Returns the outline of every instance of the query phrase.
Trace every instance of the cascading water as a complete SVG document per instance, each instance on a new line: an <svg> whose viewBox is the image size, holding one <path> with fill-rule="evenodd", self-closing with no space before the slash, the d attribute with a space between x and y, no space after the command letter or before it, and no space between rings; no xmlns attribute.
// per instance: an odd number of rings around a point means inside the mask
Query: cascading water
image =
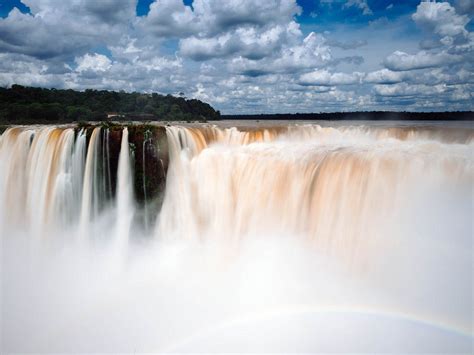
<svg viewBox="0 0 474 355"><path fill-rule="evenodd" d="M150 150L159 150L146 133L137 143L137 128L12 127L0 136L0 231L2 239L2 350L9 352L198 351L231 351L470 352L472 344L472 234L474 166L474 130L468 125L447 123L425 126L384 123L327 127L313 124L295 125L276 123L265 128L251 123L232 128L204 125L166 126L169 160L162 207L150 200L147 189L155 171L148 166ZM139 226L153 214L156 220L154 229ZM128 258L110 258L109 249L127 254ZM75 235L92 242L79 245L70 242ZM134 175L134 165L143 164L141 176ZM135 198L137 191L145 195L142 206ZM137 162L132 155L137 146L142 148ZM145 219L136 218L143 207Z"/></svg>
<svg viewBox="0 0 474 355"><path fill-rule="evenodd" d="M93 130L88 147L83 180L84 182L82 196L81 217L80 215L81 225L81 234L83 237L87 237L87 229L90 221L96 218L98 214L99 204L98 202L99 198L99 187L100 183L98 180L99 167L98 169L98 156L100 140L99 140L101 129L98 127Z"/></svg>
<svg viewBox="0 0 474 355"><path fill-rule="evenodd" d="M122 135L120 153L118 165L117 184L117 189L116 193L117 201L117 213L116 220L117 240L121 248L123 248L128 240L133 214L134 207L133 196L133 189L130 157L128 135L128 129L124 128Z"/></svg>
<svg viewBox="0 0 474 355"><path fill-rule="evenodd" d="M171 164L167 191L158 234L167 237L171 235L196 239L202 236L233 239L254 235L282 233L300 237L312 241L318 248L338 253L345 252L347 257L362 252L367 244L391 242L391 237L377 238L382 234L393 233L387 226L397 223L410 205L407 196L416 196L421 184L424 190L433 192L469 188L472 181L472 145L447 145L435 140L418 139L415 132L407 135L407 139L395 139L398 131L388 132L349 130L309 126L305 127L290 127L286 132L267 130L251 132L240 132L234 129L223 131L213 128L203 131L180 127L168 127L167 132L170 143Z"/></svg>

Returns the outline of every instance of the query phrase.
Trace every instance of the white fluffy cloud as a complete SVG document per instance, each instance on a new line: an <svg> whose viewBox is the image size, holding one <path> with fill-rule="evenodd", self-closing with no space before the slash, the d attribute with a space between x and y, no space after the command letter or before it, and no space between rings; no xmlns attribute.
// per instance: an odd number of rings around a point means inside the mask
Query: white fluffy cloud
<svg viewBox="0 0 474 355"><path fill-rule="evenodd" d="M366 77L365 76L365 81L369 83L384 84L393 84L402 82L408 79L413 74L409 73L400 71L393 71L386 69L382 69L372 72L368 73Z"/></svg>
<svg viewBox="0 0 474 355"><path fill-rule="evenodd" d="M185 6L183 2L179 0L158 0L151 4L149 13L141 23L142 26L156 35L160 37L183 37L188 36L197 31L199 27L198 20L190 6Z"/></svg>
<svg viewBox="0 0 474 355"><path fill-rule="evenodd" d="M403 96L426 95L433 95L443 93L449 88L447 86L442 84L433 86L423 84L415 85L404 83L398 83L400 84L388 85L375 85L374 89L379 95L386 96Z"/></svg>
<svg viewBox="0 0 474 355"><path fill-rule="evenodd" d="M281 50L268 57L263 58L262 60L252 60L241 57L232 60L230 64L230 68L233 72L250 76L256 76L274 73L297 73L302 70L311 69L324 66L330 62L332 58L330 47L326 45L325 37L311 32L300 44L284 46Z"/></svg>
<svg viewBox="0 0 474 355"><path fill-rule="evenodd" d="M254 27L248 27L238 28L229 32L210 38L199 38L194 36L181 40L180 45L180 54L196 60L204 60L217 57L223 57L238 54L245 58L252 59L261 59L279 50L285 45L289 43L294 43L301 34L297 25L294 21L284 25L276 25L272 27L264 29L258 29Z"/></svg>
<svg viewBox="0 0 474 355"><path fill-rule="evenodd" d="M77 67L76 70L81 73L87 71L98 72L102 72L106 71L111 68L112 64L110 59L104 55L99 54L95 53L96 54L87 54L81 57L76 58Z"/></svg>
<svg viewBox="0 0 474 355"><path fill-rule="evenodd" d="M396 71L402 71L443 66L458 63L463 61L463 57L458 55L454 55L444 51L437 53L433 53L425 51L421 51L413 55L400 51L396 51L385 59L384 64L388 69Z"/></svg>
<svg viewBox="0 0 474 355"><path fill-rule="evenodd" d="M180 0L160 0L152 5L152 10L144 21L146 23L152 22L156 12L161 11L162 16L173 18L173 14L167 15L164 10L167 9L166 4L181 8L179 14L186 14L184 20L170 24L165 21L160 22L166 25L167 30L182 38L180 42L180 54L195 60L203 60L233 56L240 56L247 59L261 59L281 50L285 46L297 43L302 36L299 26L293 18L301 13L301 9L294 0L257 1L251 0L233 0L224 2L216 0L197 0L193 2L193 11L188 6L184 6Z"/></svg>
<svg viewBox="0 0 474 355"><path fill-rule="evenodd" d="M410 103L418 109L422 109L438 107L444 109L448 107L452 109L467 108L472 110L472 93L474 50L474 35L467 30L466 26L470 20L468 15L458 13L455 7L447 2L431 2L423 1L418 6L412 17L416 24L424 30L424 36L420 42L421 50L412 54L398 50L387 56L383 62L386 69L367 74L366 82L376 83L373 91L382 102L397 100L404 104ZM462 8L459 1L456 8ZM464 10L468 10L465 3Z"/></svg>
<svg viewBox="0 0 474 355"><path fill-rule="evenodd" d="M442 66L451 65L457 62L468 62L474 60L474 34L466 29L466 25L469 23L470 19L467 14L461 14L457 12L456 8L447 2L421 2L412 17L416 24L425 30L425 37L420 43L420 47L429 50L428 52L421 51L410 58L404 55L404 62L421 62L420 66L424 62L430 66ZM456 7L461 11L469 11L469 6L463 1L458 1ZM387 64L391 60L387 57Z"/></svg>
<svg viewBox="0 0 474 355"><path fill-rule="evenodd" d="M457 14L455 8L447 2L443 2L439 3L435 2L421 2L412 17L415 22L421 26L425 27L442 37L446 36L453 37L460 35L467 35L466 25L469 21L469 17L466 15L461 15Z"/></svg>
<svg viewBox="0 0 474 355"><path fill-rule="evenodd" d="M301 13L301 9L294 0L255 1L251 0L229 0L225 1L215 0L195 0L191 6L185 6L181 0L156 0L150 7L150 13L141 21L140 25L149 29L159 36L187 37L194 34L197 38L207 38L219 35L230 30L244 26L265 27L274 24L286 23L292 20L294 16Z"/></svg>
<svg viewBox="0 0 474 355"><path fill-rule="evenodd" d="M299 82L303 85L314 85L325 86L346 85L362 83L361 82L364 75L363 73L331 73L326 70L319 70L301 75Z"/></svg>
<svg viewBox="0 0 474 355"><path fill-rule="evenodd" d="M24 4L30 7L32 14L24 14L15 8L6 19L0 19L0 51L25 54L37 58L44 58L65 57L87 52L90 48L106 43L114 43L127 28L128 22L134 19L136 0L107 0L93 1L83 0L67 1L45 0L23 0Z"/></svg>

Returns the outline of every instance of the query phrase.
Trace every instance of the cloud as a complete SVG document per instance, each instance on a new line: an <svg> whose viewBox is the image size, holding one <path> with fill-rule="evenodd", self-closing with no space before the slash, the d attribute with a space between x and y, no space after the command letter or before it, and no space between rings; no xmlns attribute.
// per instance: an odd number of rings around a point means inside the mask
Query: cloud
<svg viewBox="0 0 474 355"><path fill-rule="evenodd" d="M94 40L86 35L82 36L82 40L73 36L64 37L55 35L56 28L45 21L45 19L37 16L22 14L19 10L15 9L10 12L8 17L4 19L0 19L0 51L5 52L25 54L38 58L44 58L44 59L62 56L82 50L85 50L93 44Z"/></svg>
<svg viewBox="0 0 474 355"><path fill-rule="evenodd" d="M219 0L196 0L193 4L195 11L206 26L205 32L220 31L224 31L229 28L245 25L253 25L263 27L270 23L278 23L291 21L294 16L301 14L301 8L292 0L261 1L247 0L229 0L224 2Z"/></svg>
<svg viewBox="0 0 474 355"><path fill-rule="evenodd" d="M345 42L332 39L327 41L327 44L331 46L340 48L346 50L352 49L356 49L360 47L368 45L366 40L362 40L346 41Z"/></svg>
<svg viewBox="0 0 474 355"><path fill-rule="evenodd" d="M388 85L375 85L374 89L377 94L383 96L412 96L419 95L428 96L445 93L450 88L443 84L437 85L427 85L423 84L415 85L404 83L398 83L400 84Z"/></svg>
<svg viewBox="0 0 474 355"><path fill-rule="evenodd" d="M0 19L0 86L16 84L50 87L82 89L87 88L169 93L185 92L187 96L204 99L225 113L338 111L343 110L398 109L471 108L474 79L474 37L466 24L472 10L469 2L460 0L451 5L447 3L423 3L413 10L413 18L406 16L396 17L395 5L389 17L379 17L378 21L367 24L367 17L372 11L367 1L322 0L319 7L304 10L308 14L313 10L317 11L317 18L306 17L311 23L302 26L300 16L302 9L295 0L256 1L252 0L194 0L191 5L185 5L182 0L157 0L152 2L149 13L144 16L136 16L136 0L70 0L23 0L31 8L31 14L23 14L15 9L5 18ZM325 13L331 3L338 14L359 13L357 26L337 20ZM341 27L330 33L323 32L327 19ZM415 24L423 28L422 32L411 31ZM345 56L345 50L352 50L351 55ZM393 48L393 53L387 53L385 48ZM310 32L316 27L321 33Z"/></svg>
<svg viewBox="0 0 474 355"><path fill-rule="evenodd" d="M295 43L301 35L298 25L294 22L290 22L286 26L278 25L265 29L258 29L254 27L246 27L240 28L216 37L206 38L189 37L180 41L180 53L185 56L199 61L219 57L225 57L237 54L245 58L252 59L261 59L279 50L286 44L291 43Z"/></svg>
<svg viewBox="0 0 474 355"><path fill-rule="evenodd" d="M141 22L141 26L155 35L161 37L184 37L189 36L197 31L200 26L198 23L198 18L189 6L185 6L181 0L158 0L150 5L150 10L146 17Z"/></svg>
<svg viewBox="0 0 474 355"><path fill-rule="evenodd" d="M419 46L421 49L428 50L439 48L443 46L443 43L437 39L429 38L427 38L420 41Z"/></svg>
<svg viewBox="0 0 474 355"><path fill-rule="evenodd" d="M181 0L156 0L150 7L150 12L140 22L141 26L150 30L158 36L170 36L184 38L193 35L198 38L209 38L243 26L251 26L259 28L277 24L287 23L293 20L294 16L301 14L301 9L294 0L257 1L251 0L230 0L226 1L214 0L195 0L191 6L185 6Z"/></svg>
<svg viewBox="0 0 474 355"><path fill-rule="evenodd" d="M72 69L60 61L51 61L46 66L44 61L21 54L13 53L0 53L0 86L9 86L16 84L29 86L54 87L60 88L64 87L65 80L72 75Z"/></svg>
<svg viewBox="0 0 474 355"><path fill-rule="evenodd" d="M230 64L230 68L233 72L249 76L257 76L274 73L297 73L302 70L307 69L311 69L324 66L331 62L332 56L330 48L326 44L325 36L312 32L299 44L284 46L279 52L275 53L270 57L266 57L260 60L252 60L241 57L232 60Z"/></svg>
<svg viewBox="0 0 474 355"><path fill-rule="evenodd" d="M392 71L387 69L383 69L368 73L365 78L365 82L369 83L384 84L390 84L399 83L404 81L408 79L412 74L405 72L396 71Z"/></svg>
<svg viewBox="0 0 474 355"><path fill-rule="evenodd" d="M69 20L74 22L74 17L79 18L88 18L91 22L102 23L108 23L122 21L126 21L135 15L136 0L102 0L98 1L80 0L68 1L46 0L22 0L22 3L29 7L34 16L38 15L44 18L51 19L49 16L62 14L67 16Z"/></svg>
<svg viewBox="0 0 474 355"><path fill-rule="evenodd" d="M468 15L461 15L457 14L455 8L451 6L448 2L443 2L439 3L435 2L421 2L418 6L416 11L412 16L413 20L419 25L433 32L442 37L446 36L453 37L460 35L466 36L468 32L465 28L466 24L470 21Z"/></svg>
<svg viewBox="0 0 474 355"><path fill-rule="evenodd" d="M360 83L364 75L357 72L349 74L345 73L331 73L326 70L317 70L312 72L301 75L298 82L302 85L314 85L325 86L348 85Z"/></svg>
<svg viewBox="0 0 474 355"><path fill-rule="evenodd" d="M437 85L441 84L450 85L456 85L470 83L474 83L474 72L461 68L452 68L450 72L443 68L431 68L429 69L414 71L392 71L387 69L383 69L367 73L364 79L364 83L391 85L389 84L405 83L417 85L419 84L426 85Z"/></svg>
<svg viewBox="0 0 474 355"><path fill-rule="evenodd" d="M367 2L367 0L320 0L320 4L328 6L332 8L334 4L341 5L342 5L342 9L356 8L360 10L361 10L363 15L372 15L373 13Z"/></svg>
<svg viewBox="0 0 474 355"><path fill-rule="evenodd" d="M363 15L372 15L373 13L369 6L368 5L366 0L348 0L343 6L343 8L357 7L358 8L361 10L362 10Z"/></svg>
<svg viewBox="0 0 474 355"><path fill-rule="evenodd" d="M135 0L103 0L95 2L85 0L67 1L43 0L23 0L24 4L30 7L32 14L23 14L15 7L5 19L0 19L0 51L24 54L37 58L44 59L59 57L72 57L86 52L92 47L96 47L104 43L112 43L117 40L127 28L127 22L134 19Z"/></svg>
<svg viewBox="0 0 474 355"><path fill-rule="evenodd" d="M463 14L469 14L471 17L474 13L474 1L470 0L456 0L455 3L455 7L458 13Z"/></svg>
<svg viewBox="0 0 474 355"><path fill-rule="evenodd" d="M395 71L402 71L420 69L448 65L458 63L464 61L462 56L450 54L444 51L437 53L433 53L425 51L421 51L413 55L400 51L396 51L385 59L384 64L388 69Z"/></svg>
<svg viewBox="0 0 474 355"><path fill-rule="evenodd" d="M189 32L183 30L177 25L167 25L168 30L182 37L179 43L180 55L199 61L234 56L240 56L245 59L258 60L279 52L283 47L296 44L301 40L302 34L298 24L294 21L294 17L301 13L301 9L294 0L285 0L258 2L247 0L238 1L234 0L223 2L215 0L195 0L193 4L193 9L183 27ZM185 6L181 3L181 7L187 8L184 10L190 12L190 7ZM158 9L161 3L157 2L154 8ZM165 2L176 3L176 0L166 0Z"/></svg>
<svg viewBox="0 0 474 355"><path fill-rule="evenodd" d="M435 68L430 70L424 71L415 76L411 76L409 79L410 82L421 83L429 85L433 85L442 84L451 85L470 84L474 83L474 72L461 67L462 68L451 68L451 70L447 70L443 68Z"/></svg>
<svg viewBox="0 0 474 355"><path fill-rule="evenodd" d="M433 2L421 2L418 6L416 12L412 15L412 19L425 30L425 34L429 37L423 39L420 43L422 50L414 54L409 54L402 51L396 51L387 57L383 62L386 68L395 71L417 70L429 68L443 68L446 72L451 67L456 66L459 70L472 69L472 65L469 65L473 58L474 46L474 35L468 31L465 27L469 20L468 16L457 14L456 9L446 2L439 3ZM440 72L440 75L445 72Z"/></svg>
<svg viewBox="0 0 474 355"><path fill-rule="evenodd" d="M331 60L329 64L332 66L336 66L343 63L351 64L356 65L362 65L360 64L364 63L364 58L361 56L345 56L347 57L334 58Z"/></svg>
<svg viewBox="0 0 474 355"><path fill-rule="evenodd" d="M81 73L85 71L102 72L106 71L111 68L112 64L110 59L104 55L95 53L93 54L87 54L82 57L76 58L77 67L76 70Z"/></svg>

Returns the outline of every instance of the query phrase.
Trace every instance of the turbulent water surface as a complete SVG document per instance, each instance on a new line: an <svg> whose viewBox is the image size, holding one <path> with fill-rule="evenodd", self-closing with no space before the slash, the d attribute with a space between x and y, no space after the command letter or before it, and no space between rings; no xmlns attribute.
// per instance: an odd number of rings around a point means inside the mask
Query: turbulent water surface
<svg viewBox="0 0 474 355"><path fill-rule="evenodd" d="M3 352L287 351L414 352L470 352L472 348L472 296L474 152L474 131L471 124L363 123L318 124L277 122L265 124L235 122L218 125L177 125L165 127L169 162L159 162L167 172L165 193L153 197L147 187L154 170L147 169L146 152L161 149L145 134L139 156L136 143L129 142L129 128L119 128L119 141L115 143L113 132L104 127L87 128L43 126L11 127L0 137L0 229L2 245L1 293L2 347ZM133 168L140 158L144 165L138 182Z"/></svg>

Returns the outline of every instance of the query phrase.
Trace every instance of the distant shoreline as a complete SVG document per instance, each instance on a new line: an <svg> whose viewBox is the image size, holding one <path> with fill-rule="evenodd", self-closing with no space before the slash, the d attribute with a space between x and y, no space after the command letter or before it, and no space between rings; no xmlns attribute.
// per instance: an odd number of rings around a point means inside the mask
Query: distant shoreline
<svg viewBox="0 0 474 355"><path fill-rule="evenodd" d="M438 112L401 112L379 111L371 111L369 112L344 112L322 113L307 113L285 114L263 114L241 115L221 115L221 120L252 120L256 121L261 120L303 120L301 121L309 120L314 121L320 120L337 121L341 120L372 121L474 121L474 111Z"/></svg>

